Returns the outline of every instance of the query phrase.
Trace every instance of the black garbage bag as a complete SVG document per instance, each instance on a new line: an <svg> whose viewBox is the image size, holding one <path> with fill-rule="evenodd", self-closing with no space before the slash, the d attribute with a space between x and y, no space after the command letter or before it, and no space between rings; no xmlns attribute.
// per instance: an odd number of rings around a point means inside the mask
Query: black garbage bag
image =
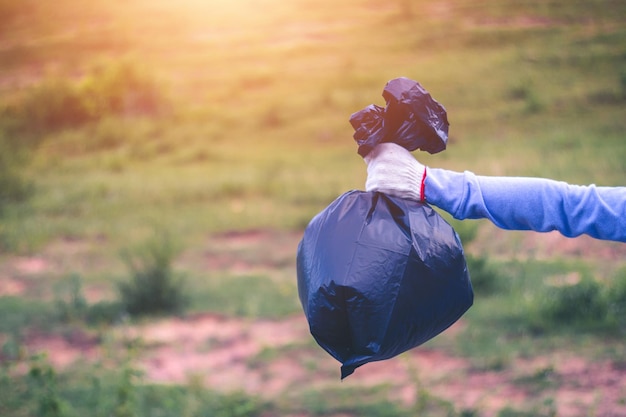
<svg viewBox="0 0 626 417"><path fill-rule="evenodd" d="M382 92L387 105L385 109L373 104L360 111L353 114L349 120L355 130L354 138L359 146L358 153L364 157L377 144L387 142L393 142L404 147L410 151L418 149L431 153L435 153L445 150L447 142L449 125L445 108L435 100L431 96L418 82L402 77L389 81Z"/></svg>
<svg viewBox="0 0 626 417"><path fill-rule="evenodd" d="M473 292L460 239L452 227L427 204L386 195L382 193L353 190L343 194L311 220L297 249L297 275L299 296L312 334L319 345L340 362L342 379L353 373L356 368L369 362L388 359L419 345L438 335L462 316L473 304ZM446 148L448 125L445 110L416 82L400 77L387 83L383 95L387 101L387 109L371 105L351 117L360 154L364 156L379 142L395 142L410 150L421 149L435 153Z"/></svg>
<svg viewBox="0 0 626 417"><path fill-rule="evenodd" d="M425 342L442 332L462 316L473 303L473 295L462 247L458 236L451 226L427 204L393 197L377 192L366 192L353 190L340 196L310 222L299 245L297 255L297 272L299 296L313 336L319 345L340 362L342 379L353 373L356 368L367 363L391 358Z"/></svg>

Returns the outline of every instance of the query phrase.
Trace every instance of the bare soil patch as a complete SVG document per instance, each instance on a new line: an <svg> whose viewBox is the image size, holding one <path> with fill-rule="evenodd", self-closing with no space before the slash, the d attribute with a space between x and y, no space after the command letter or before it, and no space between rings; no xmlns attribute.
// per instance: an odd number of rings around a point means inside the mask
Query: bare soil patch
<svg viewBox="0 0 626 417"><path fill-rule="evenodd" d="M499 229L494 226L487 225L481 228L476 239L467 248L469 252L486 254L491 257L514 259L535 259L540 260L559 259L583 259L593 262L614 261L623 262L626 258L626 245L620 242L602 241L585 235L574 238L568 238L557 232L542 233L515 231L507 231Z"/></svg>
<svg viewBox="0 0 626 417"><path fill-rule="evenodd" d="M147 382L184 384L199 380L207 387L225 392L241 390L270 399L277 399L299 392L316 389L385 386L390 400L409 406L414 405L421 390L454 403L458 409L475 409L485 416L494 416L505 407L523 408L532 400L535 405L538 396L552 399L560 417L575 417L589 415L613 417L626 416L626 381L624 369L608 361L595 362L563 352L559 354L537 358L516 360L505 370L476 370L468 360L431 348L419 347L391 360L366 364L344 381L339 381L339 363L312 343L305 318L299 315L276 321L239 319L211 314L203 314L191 317L162 319L136 326L120 328L117 337L138 339L143 347L137 361ZM63 337L32 335L27 340L30 349L48 352L49 359L55 366L66 367L77 361L95 361L103 358L103 348L94 337L77 333ZM537 375L545 375L538 382Z"/></svg>
<svg viewBox="0 0 626 417"><path fill-rule="evenodd" d="M136 339L141 347L137 361L148 382L183 384L199 380L212 389L227 391L241 390L271 399L278 399L299 392L324 388L342 389L351 387L386 386L389 399L410 406L416 403L420 390L450 401L459 409L474 409L486 416L494 416L506 406L522 409L529 403L537 404L537 398L551 399L560 417L576 417L586 415L613 417L626 416L626 368L610 361L594 361L569 354L567 350L540 358L514 360L503 370L475 369L468 360L433 348L419 347L394 359L365 365L344 381L339 379L339 364L313 342L303 313L280 320L243 319L212 314L201 314L187 317L159 319L133 326L123 325L113 329L115 340ZM243 272L260 269L295 269L295 250L302 233L255 230L250 232L226 233L210 237L205 248L196 253L183 254L183 261L200 261L202 267ZM613 261L624 259L626 247L584 238L568 239L552 234L530 234L521 237L515 257L539 257L538 250L547 257L591 257ZM62 368L79 361L98 361L105 357L107 348L97 338L78 332L69 335L31 334L26 338L27 347L33 351L46 351L52 363ZM13 260L13 270L20 276L42 273L54 260L43 257ZM0 292L19 294L21 290L19 277L3 276ZM489 239L479 236L475 247L497 252L498 231L490 231ZM462 320L446 332L448 338L464 327Z"/></svg>
<svg viewBox="0 0 626 417"><path fill-rule="evenodd" d="M94 362L103 357L103 349L98 338L85 332L78 330L65 334L56 334L36 332L28 332L25 336L24 344L28 347L28 351L45 353L48 360L56 367L65 368L81 361Z"/></svg>
<svg viewBox="0 0 626 417"><path fill-rule="evenodd" d="M23 294L26 290L27 286L25 282L11 277L0 277L0 296L15 296Z"/></svg>

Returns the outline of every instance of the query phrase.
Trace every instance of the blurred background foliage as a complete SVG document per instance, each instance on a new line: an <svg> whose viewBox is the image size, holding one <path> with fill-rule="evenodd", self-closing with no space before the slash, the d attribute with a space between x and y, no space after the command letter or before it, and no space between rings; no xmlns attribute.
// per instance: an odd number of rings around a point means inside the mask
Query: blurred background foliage
<svg viewBox="0 0 626 417"><path fill-rule="evenodd" d="M383 105L382 90L387 81L402 75L419 81L447 110L451 124L448 150L436 155L414 153L426 165L489 175L543 176L580 184L623 185L626 177L626 2L619 0L449 0L444 2L348 0L340 2L300 0L183 0L75 1L0 0L0 276L11 276L14 259L44 254L58 267L35 277L19 275L29 290L19 296L0 295L2 358L0 415L73 416L92 409L96 415L176 415L252 416L257 415L416 415L481 415L481 410L462 410L422 389L413 411L389 403L381 390L356 393L373 401L355 405L353 391L335 394L303 389L289 405L266 402L243 393L221 396L201 386L159 387L144 382L132 363L136 348L131 340L118 350L127 362L115 369L85 367L59 372L24 350L26 329L68 333L77 326L107 335L107 329L144 316L206 311L250 319L283 317L300 313L292 259L244 248L236 254L242 259L269 260L273 274L209 271L196 255L217 233L266 229L299 234L311 218L344 191L364 188L365 167L351 138L349 115L372 103ZM531 249L520 233L499 234L492 225L482 221L458 222L448 217L465 245L477 297L460 336L436 338L429 346L470 358L478 369L503 370L516 358L568 348L585 355L626 363L624 339L626 287L623 248L606 243L607 259L583 248L575 258L562 256L539 237ZM503 409L501 415L553 415L552 403L540 398L526 410ZM84 293L95 286L105 289L105 300L89 301ZM16 377L18 362L31 370ZM543 384L551 373L546 371L534 379ZM86 248L77 255L69 250L79 244Z"/></svg>

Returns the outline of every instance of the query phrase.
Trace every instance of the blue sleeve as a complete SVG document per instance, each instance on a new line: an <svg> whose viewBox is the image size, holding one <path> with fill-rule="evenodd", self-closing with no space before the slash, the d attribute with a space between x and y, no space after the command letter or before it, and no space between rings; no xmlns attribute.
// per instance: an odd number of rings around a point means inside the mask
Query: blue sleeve
<svg viewBox="0 0 626 417"><path fill-rule="evenodd" d="M440 169L428 169L425 182L425 195L428 202L448 212L456 219L488 219L500 228L511 230L531 230L539 232L546 232L556 230L568 237L586 234L599 239L626 242L626 187L607 187L571 185L563 182L540 178L500 177L478 176L470 172L459 173Z"/></svg>

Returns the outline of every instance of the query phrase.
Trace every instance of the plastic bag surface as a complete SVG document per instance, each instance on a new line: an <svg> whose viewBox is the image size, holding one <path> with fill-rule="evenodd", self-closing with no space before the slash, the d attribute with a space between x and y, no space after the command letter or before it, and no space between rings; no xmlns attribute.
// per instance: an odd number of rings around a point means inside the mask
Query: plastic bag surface
<svg viewBox="0 0 626 417"><path fill-rule="evenodd" d="M445 108L440 104L416 81L401 77L392 80L387 83L383 91L383 97L386 101L386 108L372 104L351 116L350 122L355 130L354 138L359 146L358 153L364 157L377 144L387 142L393 142L404 147L410 151L418 149L426 151L432 154L445 150L447 144L449 124Z"/></svg>
<svg viewBox="0 0 626 417"><path fill-rule="evenodd" d="M351 374L356 368L369 362L388 359L425 342L449 327L473 304L473 294L462 246L456 232L439 214L426 204L393 197L380 193L353 190L342 195L311 220L305 231L297 252L297 275L299 296L313 336L319 345L340 362L342 379Z"/></svg>

